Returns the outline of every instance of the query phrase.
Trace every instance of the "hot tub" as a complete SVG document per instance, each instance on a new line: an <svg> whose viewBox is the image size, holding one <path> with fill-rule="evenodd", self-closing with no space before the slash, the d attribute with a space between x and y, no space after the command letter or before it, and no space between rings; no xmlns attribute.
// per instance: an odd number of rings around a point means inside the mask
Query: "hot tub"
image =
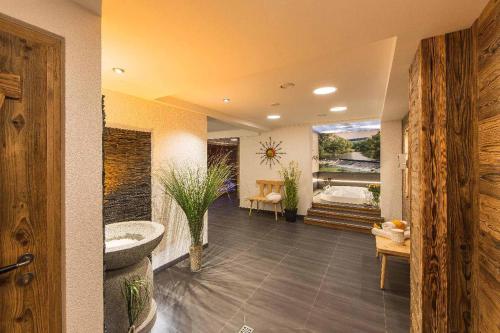
<svg viewBox="0 0 500 333"><path fill-rule="evenodd" d="M372 198L371 194L366 187L344 186L326 186L323 191L319 194L321 201L326 203L337 202L343 203L360 204L369 204Z"/></svg>

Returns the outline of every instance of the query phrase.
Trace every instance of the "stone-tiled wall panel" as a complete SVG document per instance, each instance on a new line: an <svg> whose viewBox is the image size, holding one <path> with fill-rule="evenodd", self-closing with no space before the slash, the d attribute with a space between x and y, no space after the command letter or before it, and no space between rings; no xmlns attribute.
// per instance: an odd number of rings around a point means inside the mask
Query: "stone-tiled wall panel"
<svg viewBox="0 0 500 333"><path fill-rule="evenodd" d="M151 220L151 133L113 128L105 128L103 141L104 149L104 208L103 212L105 224L124 221L137 220Z"/></svg>

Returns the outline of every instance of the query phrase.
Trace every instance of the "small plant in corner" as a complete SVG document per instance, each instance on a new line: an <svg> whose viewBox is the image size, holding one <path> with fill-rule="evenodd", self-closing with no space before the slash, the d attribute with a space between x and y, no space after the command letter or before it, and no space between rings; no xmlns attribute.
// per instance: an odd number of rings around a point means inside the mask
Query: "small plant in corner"
<svg viewBox="0 0 500 333"><path fill-rule="evenodd" d="M297 209L299 201L298 192L299 189L298 184L301 176L301 172L296 161L291 161L287 167L283 167L280 171L280 175L283 180L284 184L284 196L283 201L285 212L285 217L286 221L291 222L295 222L297 217Z"/></svg>
<svg viewBox="0 0 500 333"><path fill-rule="evenodd" d="M140 316L150 301L150 287L147 281L139 276L135 276L128 279L126 277L122 283L122 294L126 302L129 325L128 333L135 333L137 321Z"/></svg>
<svg viewBox="0 0 500 333"><path fill-rule="evenodd" d="M380 200L380 196L381 188L379 184L371 184L368 186L368 190L372 195L372 199L373 205L377 206L378 208Z"/></svg>
<svg viewBox="0 0 500 333"><path fill-rule="evenodd" d="M159 170L158 175L159 181L165 194L173 198L183 211L186 216L191 238L190 257L191 267L191 271L195 272L201 270L202 262L202 243L204 223L204 216L210 206L223 192L220 191L224 184L231 176L232 172L232 168L227 162L227 155L211 158L208 163L208 167L198 164L194 164L178 166L172 165L168 168L163 168Z"/></svg>

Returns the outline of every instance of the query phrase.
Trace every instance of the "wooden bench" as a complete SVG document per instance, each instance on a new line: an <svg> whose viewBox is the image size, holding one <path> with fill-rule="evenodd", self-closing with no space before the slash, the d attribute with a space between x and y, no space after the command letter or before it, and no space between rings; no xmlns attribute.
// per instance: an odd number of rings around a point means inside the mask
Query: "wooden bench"
<svg viewBox="0 0 500 333"><path fill-rule="evenodd" d="M259 209L259 203L270 203L274 205L275 219L278 220L278 212L277 207L279 204L281 213L283 214L282 200L276 201L272 201L267 199L266 197L269 193L273 192L278 193L282 196L283 181L275 180L257 180L256 182L259 187L259 194L252 197L247 198L250 202L250 207L249 216L251 216L253 207L254 200L256 203L256 208Z"/></svg>

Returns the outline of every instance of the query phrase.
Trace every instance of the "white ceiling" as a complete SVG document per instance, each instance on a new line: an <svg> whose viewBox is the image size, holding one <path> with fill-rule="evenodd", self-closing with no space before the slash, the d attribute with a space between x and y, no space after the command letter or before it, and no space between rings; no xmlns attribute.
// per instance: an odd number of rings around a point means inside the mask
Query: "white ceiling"
<svg viewBox="0 0 500 333"><path fill-rule="evenodd" d="M233 130L237 130L240 128L239 127L229 124L211 117L207 117L207 131L210 132L229 131Z"/></svg>
<svg viewBox="0 0 500 333"><path fill-rule="evenodd" d="M154 0L141 1L129 0L103 0L103 86L107 88L150 99L158 99L171 103L176 100L188 102L234 123L263 128L303 123L316 123L376 118L399 119L407 112L407 84L408 68L419 40L434 35L469 27L485 5L488 0L325 0L321 1L265 0L210 0L177 1ZM337 86L339 92L328 96L313 96L311 90L325 84ZM329 113L328 108L336 105L348 105L348 111L340 114ZM278 85L290 81L297 85L292 89L282 90ZM112 72L112 67L123 67L127 72L120 77ZM266 120L266 114L277 113L283 117L276 121ZM225 97L231 98L231 103L225 104L221 101ZM274 102L280 102L280 107L270 107Z"/></svg>
<svg viewBox="0 0 500 333"><path fill-rule="evenodd" d="M102 0L70 0L72 1L87 9L93 13L99 16L101 15L101 12Z"/></svg>

